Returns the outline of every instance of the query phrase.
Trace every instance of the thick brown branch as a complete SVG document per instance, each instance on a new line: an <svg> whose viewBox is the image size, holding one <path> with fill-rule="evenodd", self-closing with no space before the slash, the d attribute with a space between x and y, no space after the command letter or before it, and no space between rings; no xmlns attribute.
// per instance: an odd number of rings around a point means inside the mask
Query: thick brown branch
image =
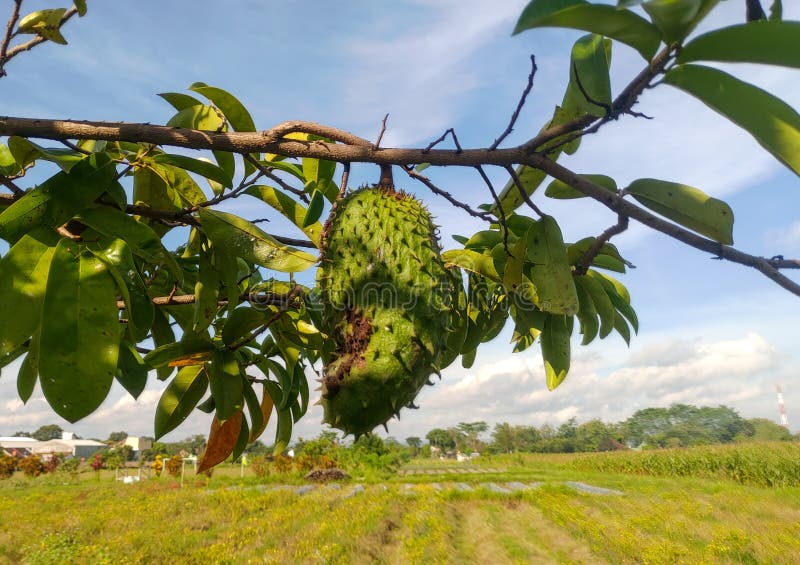
<svg viewBox="0 0 800 565"><path fill-rule="evenodd" d="M0 136L17 135L23 137L57 140L66 139L87 139L138 142L195 149L212 149L240 153L267 152L293 157L306 157L326 159L343 163L350 162L403 165L414 165L425 162L434 165L452 165L463 166L494 165L504 166L520 163L527 153L519 148L494 150L478 149L455 152L451 150L434 150L391 148L375 149L371 142L331 127L305 122L286 122L263 132L213 132L138 123L122 123L0 117ZM334 139L342 143L286 139L282 137L283 132L299 132L301 128L302 123L304 131Z"/></svg>
<svg viewBox="0 0 800 565"><path fill-rule="evenodd" d="M286 294L272 293L246 293L239 296L239 303L244 302L249 302L261 306L277 306L281 307L285 306L293 301L294 297ZM193 293L189 295L178 295L155 297L152 300L153 305L160 307L186 305L196 303L196 297ZM119 310L124 310L126 306L123 300L118 300L116 304ZM224 306L228 304L228 300L222 300L218 302L218 306Z"/></svg>

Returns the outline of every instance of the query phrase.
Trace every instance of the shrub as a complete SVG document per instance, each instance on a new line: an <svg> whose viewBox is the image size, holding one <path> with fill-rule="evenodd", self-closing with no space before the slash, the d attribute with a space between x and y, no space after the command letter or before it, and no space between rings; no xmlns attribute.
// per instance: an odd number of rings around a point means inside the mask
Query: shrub
<svg viewBox="0 0 800 565"><path fill-rule="evenodd" d="M19 461L18 466L21 471L28 477L37 477L44 472L44 466L40 457L35 455L30 455Z"/></svg>
<svg viewBox="0 0 800 565"><path fill-rule="evenodd" d="M17 468L17 461L15 458L8 455L2 454L0 457L0 479L10 478L13 474Z"/></svg>

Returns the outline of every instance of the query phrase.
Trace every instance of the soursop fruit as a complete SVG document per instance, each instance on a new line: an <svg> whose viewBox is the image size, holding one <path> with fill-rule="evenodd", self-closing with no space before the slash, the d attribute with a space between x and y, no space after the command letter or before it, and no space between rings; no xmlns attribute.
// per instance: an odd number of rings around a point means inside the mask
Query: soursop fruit
<svg viewBox="0 0 800 565"><path fill-rule="evenodd" d="M325 355L322 383L322 401L325 422L346 432L359 436L399 414L401 407L413 406L413 400L442 362L449 363L454 357L447 349L453 303L464 290L457 270L445 268L430 214L415 198L390 186L379 185L354 191L338 202L327 221L322 243L322 256L317 281L322 305L321 326L333 341L332 350Z"/></svg>

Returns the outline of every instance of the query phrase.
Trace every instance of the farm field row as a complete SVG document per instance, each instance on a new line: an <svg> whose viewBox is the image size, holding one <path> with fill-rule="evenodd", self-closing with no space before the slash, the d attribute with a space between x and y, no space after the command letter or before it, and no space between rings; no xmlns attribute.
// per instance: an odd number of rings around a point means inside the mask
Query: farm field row
<svg viewBox="0 0 800 565"><path fill-rule="evenodd" d="M485 462L491 473L463 474L456 463L436 462L435 468L452 469L452 474L398 476L383 482L302 488L235 476L232 467L208 480L188 477L184 487L166 476L127 486L106 478L59 484L54 480L36 481L14 479L0 484L0 563L80 563L174 561L193 563L221 562L330 563L474 563L795 563L800 551L800 487L765 488L738 484L731 480L655 477L570 469L571 457L508 457ZM574 481L622 492L622 496L606 496L582 490ZM415 461L411 468L425 469L425 462Z"/></svg>

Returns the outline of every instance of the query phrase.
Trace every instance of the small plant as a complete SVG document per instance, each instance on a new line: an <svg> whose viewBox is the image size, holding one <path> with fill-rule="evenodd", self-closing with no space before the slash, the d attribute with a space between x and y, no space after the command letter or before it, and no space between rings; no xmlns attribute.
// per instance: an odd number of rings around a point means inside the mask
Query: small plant
<svg viewBox="0 0 800 565"><path fill-rule="evenodd" d="M154 460L151 464L151 468L157 477L160 477L163 470L164 465L163 460L161 455L157 455Z"/></svg>
<svg viewBox="0 0 800 565"><path fill-rule="evenodd" d="M171 457L166 463L166 470L169 475L173 477L177 477L180 473L183 465L183 461L180 455L176 454Z"/></svg>
<svg viewBox="0 0 800 565"><path fill-rule="evenodd" d="M250 465L255 475L259 478L263 478L270 475L270 464L266 457L262 456L256 456L251 459Z"/></svg>
<svg viewBox="0 0 800 565"><path fill-rule="evenodd" d="M58 468L61 462L61 457L55 454L56 453L51 453L47 459L42 462L43 468L44 473L51 473L55 472Z"/></svg>
<svg viewBox="0 0 800 565"><path fill-rule="evenodd" d="M102 453L96 453L89 464L98 476L100 471L105 467L105 464Z"/></svg>

